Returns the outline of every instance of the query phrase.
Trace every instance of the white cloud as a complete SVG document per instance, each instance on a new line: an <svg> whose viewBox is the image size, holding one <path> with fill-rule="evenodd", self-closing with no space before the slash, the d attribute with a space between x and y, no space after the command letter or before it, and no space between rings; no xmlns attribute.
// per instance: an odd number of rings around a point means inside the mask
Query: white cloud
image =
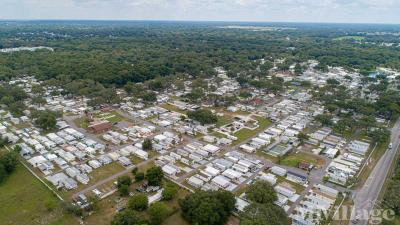
<svg viewBox="0 0 400 225"><path fill-rule="evenodd" d="M400 23L400 0L0 0L0 4L3 8L0 19L96 19L167 19L190 20L227 20L264 21L329 22L379 22Z"/></svg>

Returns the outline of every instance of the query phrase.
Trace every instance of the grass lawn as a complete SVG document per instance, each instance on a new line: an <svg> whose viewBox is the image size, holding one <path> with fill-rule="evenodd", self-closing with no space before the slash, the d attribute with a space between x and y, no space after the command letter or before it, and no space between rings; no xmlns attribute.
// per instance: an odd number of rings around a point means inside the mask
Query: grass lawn
<svg viewBox="0 0 400 225"><path fill-rule="evenodd" d="M130 120L124 117L118 113L114 111L113 112L103 113L99 113L92 115L97 118L106 120L111 123L114 123L123 121L127 121L131 122ZM74 120L75 125L81 128L87 129L89 125L89 120L87 119L88 118L84 116Z"/></svg>
<svg viewBox="0 0 400 225"><path fill-rule="evenodd" d="M77 189L65 192L61 192L62 197L63 196L67 198L65 199L70 199L74 193L76 193L93 184L112 175L124 170L125 168L118 163L114 162L112 163L104 166L97 169L93 170L93 172L89 174L90 180L88 184L87 185L79 184Z"/></svg>
<svg viewBox="0 0 400 225"><path fill-rule="evenodd" d="M154 161L151 161L147 163L138 167L138 170L144 172L145 172L152 167L156 165L155 164Z"/></svg>
<svg viewBox="0 0 400 225"><path fill-rule="evenodd" d="M146 117L146 121L152 122L150 121L154 119L155 119L159 116L157 115L153 115L151 116L147 118Z"/></svg>
<svg viewBox="0 0 400 225"><path fill-rule="evenodd" d="M212 132L211 135L219 138L227 138L227 136L221 133L217 132Z"/></svg>
<svg viewBox="0 0 400 225"><path fill-rule="evenodd" d="M15 124L14 127L18 129L30 128L32 126L28 123L21 123L19 124Z"/></svg>
<svg viewBox="0 0 400 225"><path fill-rule="evenodd" d="M73 121L75 124L77 126L81 128L87 129L89 125L89 122L87 118L85 117L81 117L79 118L78 118Z"/></svg>
<svg viewBox="0 0 400 225"><path fill-rule="evenodd" d="M99 200L98 206L96 212L91 215L85 219L85 222L89 225L107 225L111 224L111 222L115 214L116 214L118 203L116 202L118 198L118 193L116 193L109 197L100 201Z"/></svg>
<svg viewBox="0 0 400 225"><path fill-rule="evenodd" d="M299 152L297 153L293 153L281 160L280 164L282 165L294 167L298 167L298 164L301 162L306 162L316 166L316 167L320 167L324 165L325 164L325 160L317 156L318 155L308 154L303 152Z"/></svg>
<svg viewBox="0 0 400 225"><path fill-rule="evenodd" d="M256 155L260 157L264 158L274 163L277 163L279 159L277 158L279 157L275 157L266 153L262 150L257 150Z"/></svg>
<svg viewBox="0 0 400 225"><path fill-rule="evenodd" d="M174 213L169 217L161 224L165 225L189 225L189 223L183 219L179 210L179 199L182 199L186 197L189 193L186 189L180 188L176 197L173 199L169 201L164 202L170 210L177 211Z"/></svg>
<svg viewBox="0 0 400 225"><path fill-rule="evenodd" d="M256 119L258 122L259 127L253 130L247 129L242 129L235 133L234 136L236 136L238 139L232 143L234 144L232 145L237 145L241 143L247 139L252 137L256 135L260 132L267 128L271 123L271 121L265 118L260 117L256 117Z"/></svg>
<svg viewBox="0 0 400 225"><path fill-rule="evenodd" d="M132 156L129 156L129 158L134 165L135 163L135 165L140 163L141 162L145 161L144 160L134 155L130 155Z"/></svg>
<svg viewBox="0 0 400 225"><path fill-rule="evenodd" d="M103 113L95 114L94 116L97 118L103 119L109 121L107 122L114 123L123 121L127 121L128 119L124 117L117 112L116 111L112 111L112 112Z"/></svg>
<svg viewBox="0 0 400 225"><path fill-rule="evenodd" d="M225 125L231 123L233 119L231 118L233 117L227 114L223 114L225 115L218 117L218 120L216 124L216 127L220 127Z"/></svg>
<svg viewBox="0 0 400 225"><path fill-rule="evenodd" d="M298 194L302 193L305 189L305 187L301 185L294 182L290 181L285 178L280 176L276 176L277 178L277 184L285 183L290 185L289 186L295 190L297 194Z"/></svg>
<svg viewBox="0 0 400 225"><path fill-rule="evenodd" d="M346 206L347 208L347 218L350 218L353 204L354 204L351 198L347 197L343 202L342 206ZM335 219L329 224L334 225L346 225L350 224L350 220L335 220ZM335 203L337 207L339 203L340 204L343 198L343 197L338 196L336 203L335 201ZM340 217L339 218L346 212L343 212L342 210L338 212Z"/></svg>
<svg viewBox="0 0 400 225"><path fill-rule="evenodd" d="M39 224L64 225L78 225L79 223L77 219L73 216L64 212L61 207L61 202L41 183L21 165L19 164L16 170L5 182L0 185L0 220L2 225L20 225Z"/></svg>
<svg viewBox="0 0 400 225"><path fill-rule="evenodd" d="M178 211L176 212L166 219L162 224L163 225L189 225L189 223L185 220L182 218L180 211Z"/></svg>
<svg viewBox="0 0 400 225"><path fill-rule="evenodd" d="M185 114L188 113L184 110L182 110L177 107L173 105L169 104L165 103L167 104L164 104L160 105L161 107L170 111L174 111L179 113L187 115Z"/></svg>

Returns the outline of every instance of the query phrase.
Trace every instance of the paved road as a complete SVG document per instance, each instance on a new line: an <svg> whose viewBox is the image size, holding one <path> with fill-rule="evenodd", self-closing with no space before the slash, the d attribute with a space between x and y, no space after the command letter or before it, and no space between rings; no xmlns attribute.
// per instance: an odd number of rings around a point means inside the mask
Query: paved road
<svg viewBox="0 0 400 225"><path fill-rule="evenodd" d="M72 128L84 134L91 139L97 142L105 145L105 142L99 138L94 134L88 132L84 129L79 127L75 124L74 120L83 116L85 115L66 116L64 114L63 118L67 123Z"/></svg>
<svg viewBox="0 0 400 225"><path fill-rule="evenodd" d="M391 150L387 150L378 162L374 168L366 182L362 188L355 194L354 203L354 208L351 215L351 219L353 219L353 223L360 225L366 225L368 222L368 218L363 217L363 213L369 212L373 209L389 171L395 157L399 143L400 127L400 118L396 123L392 129L391 140L393 147ZM358 222L355 221L356 218L360 218Z"/></svg>

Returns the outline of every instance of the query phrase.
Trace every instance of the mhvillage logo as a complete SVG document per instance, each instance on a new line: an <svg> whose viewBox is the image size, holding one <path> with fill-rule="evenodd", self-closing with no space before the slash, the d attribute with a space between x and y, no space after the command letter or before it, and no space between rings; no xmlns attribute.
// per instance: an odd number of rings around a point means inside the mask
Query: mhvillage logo
<svg viewBox="0 0 400 225"><path fill-rule="evenodd" d="M395 212L391 209L383 204L382 202L378 202L374 203L368 200L363 203L360 208L355 209L354 206L343 205L335 207L327 211L315 210L318 211L311 215L319 215L319 218L314 218L318 221L350 221L354 224L358 224L362 221L369 221L369 224L381 224L384 220L391 221L395 219Z"/></svg>

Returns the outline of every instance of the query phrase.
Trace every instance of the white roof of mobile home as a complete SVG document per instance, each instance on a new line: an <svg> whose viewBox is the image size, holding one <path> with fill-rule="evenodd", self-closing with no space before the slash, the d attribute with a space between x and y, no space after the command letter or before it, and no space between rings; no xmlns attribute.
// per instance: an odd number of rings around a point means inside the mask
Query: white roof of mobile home
<svg viewBox="0 0 400 225"><path fill-rule="evenodd" d="M212 179L212 182L216 184L220 187L225 188L228 186L229 186L230 182L228 179L221 175L219 175Z"/></svg>
<svg viewBox="0 0 400 225"><path fill-rule="evenodd" d="M209 144L205 145L203 148L204 150L213 154L219 151L219 147Z"/></svg>

